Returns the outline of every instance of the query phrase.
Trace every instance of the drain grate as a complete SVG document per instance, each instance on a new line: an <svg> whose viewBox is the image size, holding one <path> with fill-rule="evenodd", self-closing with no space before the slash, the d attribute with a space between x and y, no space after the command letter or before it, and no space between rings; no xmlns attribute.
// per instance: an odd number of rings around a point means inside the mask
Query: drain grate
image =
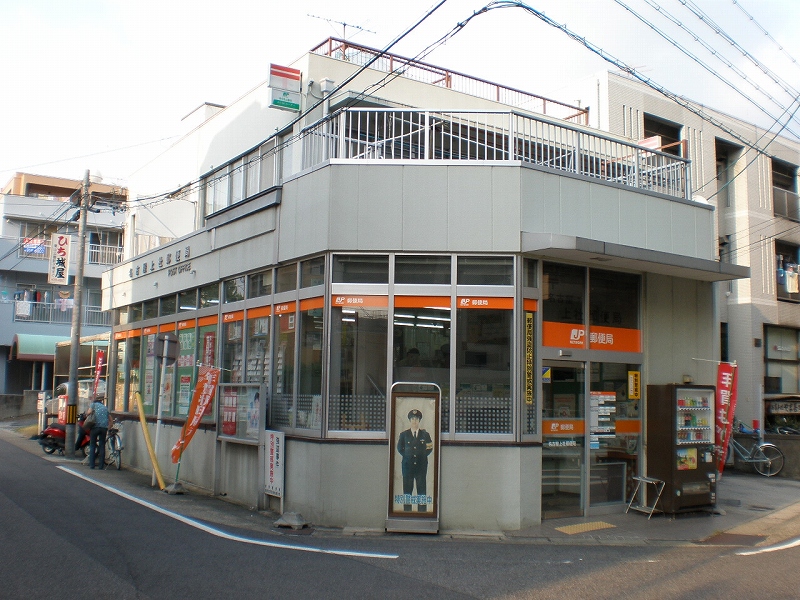
<svg viewBox="0 0 800 600"><path fill-rule="evenodd" d="M555 528L556 530L570 535L609 528L614 528L617 526L604 522L589 522L580 524L558 527Z"/></svg>

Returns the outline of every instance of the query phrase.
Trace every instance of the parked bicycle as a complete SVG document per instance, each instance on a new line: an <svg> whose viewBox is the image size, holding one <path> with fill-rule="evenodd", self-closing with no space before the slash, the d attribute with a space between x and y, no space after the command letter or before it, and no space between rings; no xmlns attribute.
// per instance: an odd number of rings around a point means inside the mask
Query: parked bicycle
<svg viewBox="0 0 800 600"><path fill-rule="evenodd" d="M122 424L116 417L107 432L105 460L107 466L114 465L118 471L121 469L121 453L123 449L122 436Z"/></svg>
<svg viewBox="0 0 800 600"><path fill-rule="evenodd" d="M763 476L770 477L778 474L784 466L785 458L781 450L774 444L763 442L760 430L747 428L743 423L736 421L734 430L752 436L753 444L748 448L732 436L729 443L731 450L742 462L753 465L756 471Z"/></svg>

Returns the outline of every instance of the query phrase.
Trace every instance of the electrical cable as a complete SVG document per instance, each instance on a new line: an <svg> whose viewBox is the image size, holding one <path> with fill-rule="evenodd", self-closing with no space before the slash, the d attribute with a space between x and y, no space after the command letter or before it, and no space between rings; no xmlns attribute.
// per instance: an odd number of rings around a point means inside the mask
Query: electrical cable
<svg viewBox="0 0 800 600"><path fill-rule="evenodd" d="M717 79L759 110L773 122L778 121L775 117L743 91L682 45L675 39L646 19L621 0L613 0L620 6L626 10L693 61L699 65ZM779 108L786 109L780 102L765 90L749 79L745 73L695 33L689 29L670 13L652 0L643 0L655 10L666 17L690 35L695 41L699 43L710 53ZM800 138L792 129L785 129L796 137Z"/></svg>

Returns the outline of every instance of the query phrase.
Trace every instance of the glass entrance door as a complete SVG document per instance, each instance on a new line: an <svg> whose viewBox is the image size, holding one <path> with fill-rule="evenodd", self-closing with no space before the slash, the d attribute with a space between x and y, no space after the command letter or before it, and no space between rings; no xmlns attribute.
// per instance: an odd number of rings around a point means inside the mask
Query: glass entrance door
<svg viewBox="0 0 800 600"><path fill-rule="evenodd" d="M543 366L543 400L542 439L543 443L542 464L542 519L582 516L584 512L584 499L586 495L585 474L585 364L556 361L544 361Z"/></svg>

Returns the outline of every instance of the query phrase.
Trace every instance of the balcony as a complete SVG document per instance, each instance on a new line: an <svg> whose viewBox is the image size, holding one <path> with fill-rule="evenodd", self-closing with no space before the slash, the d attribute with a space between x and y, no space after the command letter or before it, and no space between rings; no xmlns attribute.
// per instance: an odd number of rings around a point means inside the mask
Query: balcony
<svg viewBox="0 0 800 600"><path fill-rule="evenodd" d="M399 161L519 161L562 172L579 175L640 190L648 190L676 198L691 199L687 159L646 148L559 122L512 112L458 111L439 112L415 110L379 109L348 109L337 112L303 131L303 169L311 168L329 159Z"/></svg>
<svg viewBox="0 0 800 600"><path fill-rule="evenodd" d="M73 308L68 302L47 303L43 302L14 301L14 322L57 324L71 325ZM103 312L100 306L89 306L83 306L82 326L111 327L111 312Z"/></svg>
<svg viewBox="0 0 800 600"><path fill-rule="evenodd" d="M796 193L792 191L777 187L773 187L773 211L775 216L781 216L796 222L800 222L800 196Z"/></svg>
<svg viewBox="0 0 800 600"><path fill-rule="evenodd" d="M116 265L122 261L123 249L117 246L90 244L87 247L87 264L94 265ZM21 237L19 240L19 245L17 254L18 258L38 259L39 260L48 261L50 257L50 241L42 238L31 238Z"/></svg>

